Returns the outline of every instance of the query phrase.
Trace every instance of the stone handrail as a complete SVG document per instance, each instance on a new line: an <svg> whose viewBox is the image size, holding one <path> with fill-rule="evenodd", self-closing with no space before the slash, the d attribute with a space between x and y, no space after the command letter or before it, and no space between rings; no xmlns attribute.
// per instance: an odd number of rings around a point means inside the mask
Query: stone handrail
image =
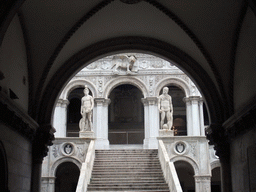
<svg viewBox="0 0 256 192"><path fill-rule="evenodd" d="M171 192L182 192L182 188L181 188L180 184L176 171L175 167L173 162L170 162L169 157L164 144L162 140L159 140L159 142L158 153L161 166L164 176L164 177L168 184L169 188Z"/></svg>
<svg viewBox="0 0 256 192"><path fill-rule="evenodd" d="M76 190L76 192L85 192L87 191L87 187L90 181L91 176L94 162L95 156L95 141L93 140L91 140L89 145L85 161L82 165L80 172L80 174Z"/></svg>

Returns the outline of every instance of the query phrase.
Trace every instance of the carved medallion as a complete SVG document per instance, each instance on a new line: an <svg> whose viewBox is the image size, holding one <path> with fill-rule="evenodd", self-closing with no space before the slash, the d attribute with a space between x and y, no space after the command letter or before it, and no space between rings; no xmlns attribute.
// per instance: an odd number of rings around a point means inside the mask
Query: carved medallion
<svg viewBox="0 0 256 192"><path fill-rule="evenodd" d="M185 145L182 143L177 143L175 147L176 151L179 153L183 153L185 149Z"/></svg>
<svg viewBox="0 0 256 192"><path fill-rule="evenodd" d="M64 151L67 155L71 154L73 150L73 146L70 144L66 144L64 147Z"/></svg>

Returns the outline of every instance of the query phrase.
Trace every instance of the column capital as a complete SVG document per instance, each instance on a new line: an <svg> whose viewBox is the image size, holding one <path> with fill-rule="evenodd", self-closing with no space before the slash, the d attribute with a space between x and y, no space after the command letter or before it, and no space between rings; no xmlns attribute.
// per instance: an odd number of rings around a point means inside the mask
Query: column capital
<svg viewBox="0 0 256 192"><path fill-rule="evenodd" d="M200 182L207 181L211 181L211 176L209 175L195 175L194 178L195 178L195 182Z"/></svg>
<svg viewBox="0 0 256 192"><path fill-rule="evenodd" d="M188 96L190 97L185 97L184 96L183 101L188 104L193 103L197 102L196 103L203 101L203 98L199 96Z"/></svg>
<svg viewBox="0 0 256 192"><path fill-rule="evenodd" d="M94 98L95 103L103 105L108 105L112 102L111 101L110 99L100 98Z"/></svg>
<svg viewBox="0 0 256 192"><path fill-rule="evenodd" d="M145 107L146 104L147 105L153 105L157 104L157 97L145 97L147 98L142 98L141 100Z"/></svg>
<svg viewBox="0 0 256 192"><path fill-rule="evenodd" d="M67 107L69 104L69 100L65 99L58 99L56 107Z"/></svg>
<svg viewBox="0 0 256 192"><path fill-rule="evenodd" d="M42 164L42 161L45 156L47 156L48 150L48 146L50 146L54 143L51 142L55 139L54 135L54 132L56 132L55 128L50 124L43 124L37 129L35 137L33 141L32 150L33 162L37 164Z"/></svg>

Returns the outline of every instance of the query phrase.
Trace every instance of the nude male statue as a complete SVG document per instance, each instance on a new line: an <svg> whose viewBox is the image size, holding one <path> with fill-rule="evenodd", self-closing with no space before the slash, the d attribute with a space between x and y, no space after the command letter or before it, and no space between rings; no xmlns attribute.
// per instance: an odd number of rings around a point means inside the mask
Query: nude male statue
<svg viewBox="0 0 256 192"><path fill-rule="evenodd" d="M83 131L88 130L92 130L92 112L94 105L94 100L92 96L90 95L89 94L89 90L86 84L85 86L84 93L84 97L82 97L81 102L81 110L80 112L82 116L82 118L79 123L80 130Z"/></svg>
<svg viewBox="0 0 256 192"><path fill-rule="evenodd" d="M159 111L161 114L161 129L168 127L168 128L170 131L173 125L173 110L172 99L170 95L168 95L169 88L168 87L164 87L163 90L163 94L161 94L158 98L158 107ZM167 120L167 127L164 123L165 117Z"/></svg>

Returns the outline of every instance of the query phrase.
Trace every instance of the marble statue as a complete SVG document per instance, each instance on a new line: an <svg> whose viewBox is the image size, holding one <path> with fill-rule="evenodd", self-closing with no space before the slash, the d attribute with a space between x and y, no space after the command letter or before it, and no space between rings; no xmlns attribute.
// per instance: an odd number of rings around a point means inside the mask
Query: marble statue
<svg viewBox="0 0 256 192"><path fill-rule="evenodd" d="M82 97L81 102L81 109L80 114L81 112L82 117L79 123L79 127L81 132L87 131L91 131L92 129L92 112L94 105L94 98L90 95L89 94L89 90L87 86L88 85L85 85L84 92L84 97Z"/></svg>
<svg viewBox="0 0 256 192"><path fill-rule="evenodd" d="M114 56L112 60L112 68L114 68L113 72L117 74L118 74L118 70L116 69L121 68L122 68L126 69L126 73L129 74L131 73L131 68L132 70L133 66L137 59L136 57L132 55L133 56L122 55L120 56Z"/></svg>
<svg viewBox="0 0 256 192"><path fill-rule="evenodd" d="M172 99L170 95L168 95L169 88L168 87L164 87L163 89L163 93L158 97L158 108L161 115L161 129L167 129L171 130L173 125L173 110ZM166 119L167 123L165 125L164 123Z"/></svg>

